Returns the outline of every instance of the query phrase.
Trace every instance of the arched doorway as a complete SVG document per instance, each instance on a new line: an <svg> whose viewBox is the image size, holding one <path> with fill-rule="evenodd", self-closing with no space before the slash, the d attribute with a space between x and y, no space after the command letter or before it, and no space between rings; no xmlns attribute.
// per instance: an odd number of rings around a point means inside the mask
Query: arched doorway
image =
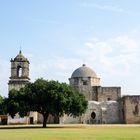
<svg viewBox="0 0 140 140"><path fill-rule="evenodd" d="M94 112L91 113L91 118L94 119L96 118L96 113Z"/></svg>

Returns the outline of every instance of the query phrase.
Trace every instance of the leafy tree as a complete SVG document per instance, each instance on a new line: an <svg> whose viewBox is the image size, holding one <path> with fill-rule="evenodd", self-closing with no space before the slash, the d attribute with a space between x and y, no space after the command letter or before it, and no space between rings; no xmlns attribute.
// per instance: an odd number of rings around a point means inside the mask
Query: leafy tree
<svg viewBox="0 0 140 140"><path fill-rule="evenodd" d="M0 115L2 115L6 114L6 110L5 101L6 98L5 98L0 95Z"/></svg>
<svg viewBox="0 0 140 140"><path fill-rule="evenodd" d="M43 79L39 79L34 82L35 83L30 83L28 84L23 88L19 91L15 91L15 90L10 91L8 100L9 104L8 111L10 115L14 116L17 112L22 116L26 115L27 112L32 111L36 111L42 114L43 116L43 127L46 127L47 120L50 113L53 116L58 115L56 116L61 116L65 114L73 116L78 116L82 115L85 111L87 107L87 102L85 99L84 95L81 94L73 88L65 83L60 83L57 81L48 81Z"/></svg>
<svg viewBox="0 0 140 140"><path fill-rule="evenodd" d="M9 97L7 98L5 98L5 105L7 113L9 113L11 117L14 117L16 113L19 113L21 117L24 117L23 113L25 112L24 110L21 114L21 111L24 106L21 106L22 100L20 100L22 96L19 92L20 91L18 91L14 89L12 89L9 93Z"/></svg>
<svg viewBox="0 0 140 140"><path fill-rule="evenodd" d="M0 104L3 102L3 98L0 94Z"/></svg>
<svg viewBox="0 0 140 140"><path fill-rule="evenodd" d="M4 97L0 96L0 114L3 114L3 107L2 106L3 102L3 98Z"/></svg>

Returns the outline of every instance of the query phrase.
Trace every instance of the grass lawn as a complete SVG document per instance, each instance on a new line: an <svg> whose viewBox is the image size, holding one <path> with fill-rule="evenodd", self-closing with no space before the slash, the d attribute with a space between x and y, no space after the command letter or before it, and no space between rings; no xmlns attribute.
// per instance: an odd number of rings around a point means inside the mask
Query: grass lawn
<svg viewBox="0 0 140 140"><path fill-rule="evenodd" d="M114 126L108 125L96 125L98 126L94 125L49 125L49 127L47 128L37 128L39 127L33 128L22 128L22 126L18 128L6 129L2 127L1 126L0 133L0 140L140 140L140 125L120 125L112 125Z"/></svg>

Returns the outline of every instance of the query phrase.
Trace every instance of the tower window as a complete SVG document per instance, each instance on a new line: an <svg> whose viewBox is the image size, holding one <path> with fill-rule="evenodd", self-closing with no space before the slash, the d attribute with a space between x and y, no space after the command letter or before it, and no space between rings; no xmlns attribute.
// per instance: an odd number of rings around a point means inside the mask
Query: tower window
<svg viewBox="0 0 140 140"><path fill-rule="evenodd" d="M88 82L87 81L83 81L83 85L88 85Z"/></svg>
<svg viewBox="0 0 140 140"><path fill-rule="evenodd" d="M20 66L18 66L17 71L17 75L18 77L22 77L22 67Z"/></svg>

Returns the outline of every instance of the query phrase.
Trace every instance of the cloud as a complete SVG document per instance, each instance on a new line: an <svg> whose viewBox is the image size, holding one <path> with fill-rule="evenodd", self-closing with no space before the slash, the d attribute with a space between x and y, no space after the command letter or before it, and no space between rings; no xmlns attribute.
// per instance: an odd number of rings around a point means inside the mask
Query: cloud
<svg viewBox="0 0 140 140"><path fill-rule="evenodd" d="M37 61L32 61L34 59L30 60L33 62L32 63L30 67L31 75L32 82L33 81L38 78L42 77L46 79L53 80L58 80L62 82L67 82L68 84L68 77L69 79L71 75L74 70L74 68L80 67L79 66L80 63L81 65L81 60L80 60L73 58L68 58L61 56L54 56L52 57L46 61L41 58Z"/></svg>
<svg viewBox="0 0 140 140"><path fill-rule="evenodd" d="M31 61L30 70L30 76L32 81L40 77L51 80L51 79L61 81L59 82L64 82L69 83L68 78L70 78L73 71L79 67L84 63L89 67L91 67L97 74L99 78L100 76L102 82L106 85L115 85L118 83L119 86L123 86L123 81L136 76L135 68L140 65L140 61L139 57L140 51L140 42L137 40L125 35L122 36L118 36L113 38L103 39L105 40L98 38L91 38L86 41L80 48L73 48L69 49L71 56L71 57L64 55L65 56L55 55L47 59L41 58L36 59L36 57L31 56L33 57L29 60ZM127 81L129 84L133 81Z"/></svg>
<svg viewBox="0 0 140 140"><path fill-rule="evenodd" d="M39 77L43 77L47 79L53 79L61 81L66 82L68 83L68 79L71 75L74 70L82 65L82 63L86 63L89 67L93 68L97 73L98 76L98 71L100 76L103 76L101 74L109 73L108 75L112 76L113 77L124 77L131 76L135 73L132 72L134 67L135 67L140 64L139 54L140 52L140 43L136 40L125 35L123 36L119 36L112 38L111 38L104 40L96 38L91 38L85 42L81 48L74 48L69 50L71 54L71 57L57 55L53 56L47 60L44 60L44 58L39 58L41 59L36 60L36 58L31 58L31 69L30 67L32 81L33 80Z"/></svg>
<svg viewBox="0 0 140 140"><path fill-rule="evenodd" d="M114 12L120 12L118 13L124 12L124 9L121 8L116 6L110 5L104 5L89 3L84 3L80 4L81 7L90 8L95 8L99 10L109 11Z"/></svg>
<svg viewBox="0 0 140 140"><path fill-rule="evenodd" d="M134 66L140 64L139 54L140 52L140 44L138 41L127 36L119 36L117 37L104 40L96 39L89 39L82 48L81 50L75 52L78 52L78 55L81 55L85 57L87 62L92 64L92 62L94 62L98 63L98 66L103 66L102 71L106 71L112 75L117 76L115 75L122 76L127 76L133 74L131 73Z"/></svg>

